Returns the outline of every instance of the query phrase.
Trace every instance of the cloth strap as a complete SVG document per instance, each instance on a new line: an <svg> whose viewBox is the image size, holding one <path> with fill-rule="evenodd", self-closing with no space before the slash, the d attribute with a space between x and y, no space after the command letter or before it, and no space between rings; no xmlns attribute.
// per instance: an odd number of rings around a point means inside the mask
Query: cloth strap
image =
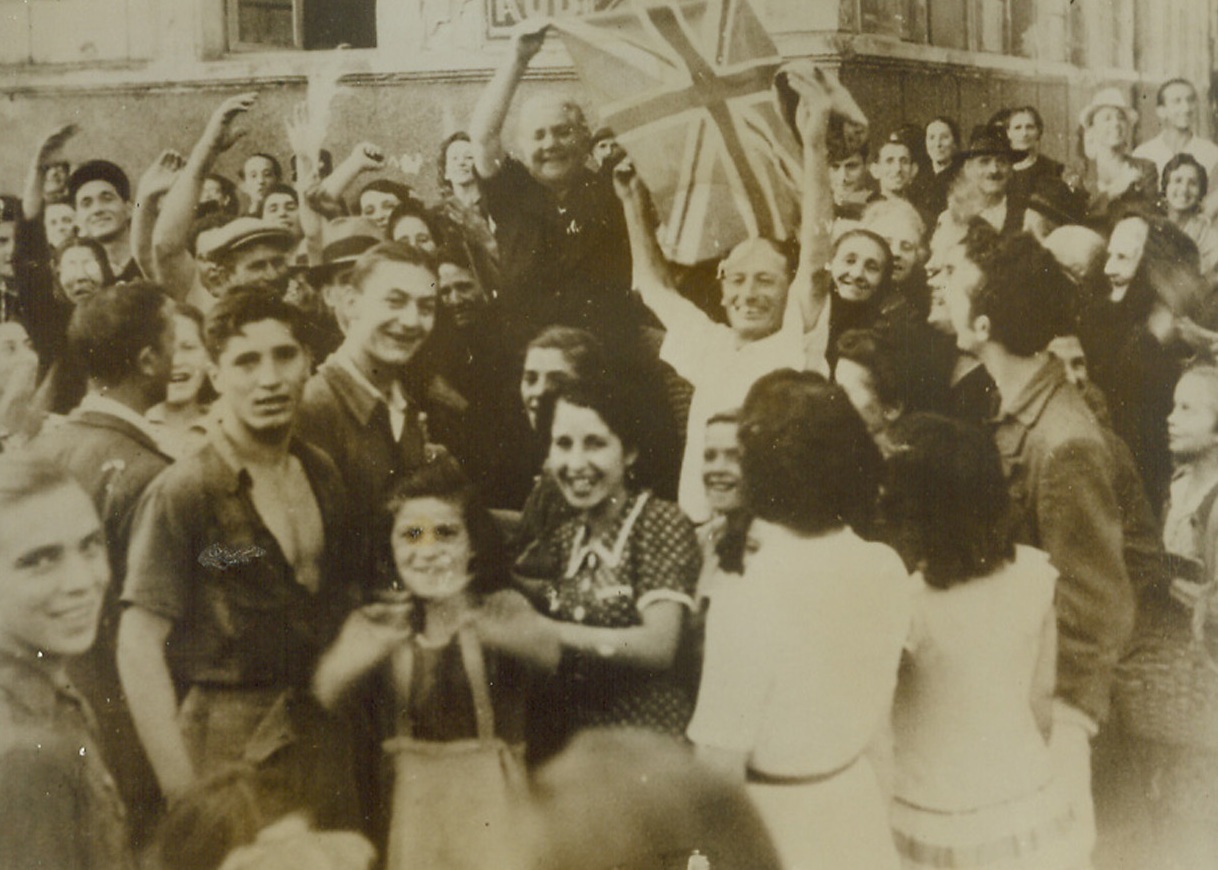
<svg viewBox="0 0 1218 870"><path fill-rule="evenodd" d="M458 630L458 641L463 664L472 693L478 738L484 741L494 740L495 728L494 712L489 689L482 647L472 627L467 625Z"/></svg>

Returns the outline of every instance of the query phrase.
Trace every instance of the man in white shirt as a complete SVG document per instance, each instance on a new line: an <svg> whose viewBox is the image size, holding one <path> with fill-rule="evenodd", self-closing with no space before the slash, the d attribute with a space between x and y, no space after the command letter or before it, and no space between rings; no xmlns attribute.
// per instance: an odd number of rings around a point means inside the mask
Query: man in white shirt
<svg viewBox="0 0 1218 870"><path fill-rule="evenodd" d="M1218 144L1195 134L1198 117L1199 96L1194 85L1186 79L1174 78L1164 83L1158 90L1156 100L1156 114L1160 122L1160 132L1154 137L1144 142L1134 150L1133 156L1153 160L1161 178L1166 163L1176 154L1187 153L1196 158L1206 170L1212 187L1218 166Z"/></svg>

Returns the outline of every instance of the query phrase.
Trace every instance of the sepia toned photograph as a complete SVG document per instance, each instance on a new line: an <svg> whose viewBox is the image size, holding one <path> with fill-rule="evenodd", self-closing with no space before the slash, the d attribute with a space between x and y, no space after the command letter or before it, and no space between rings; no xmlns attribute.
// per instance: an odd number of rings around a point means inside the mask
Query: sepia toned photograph
<svg viewBox="0 0 1218 870"><path fill-rule="evenodd" d="M0 0L0 870L1213 870L1218 853L1218 188L1218 0Z"/></svg>

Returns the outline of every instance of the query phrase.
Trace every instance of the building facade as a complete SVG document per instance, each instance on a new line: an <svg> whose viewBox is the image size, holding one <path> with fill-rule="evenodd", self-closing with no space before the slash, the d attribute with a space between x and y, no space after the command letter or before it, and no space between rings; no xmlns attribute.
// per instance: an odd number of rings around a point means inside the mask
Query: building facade
<svg viewBox="0 0 1218 870"><path fill-rule="evenodd" d="M522 17L581 14L630 0L0 0L0 190L17 191L38 136L59 123L75 121L83 133L68 149L69 158L110 157L136 177L161 148L189 149L218 101L233 93L257 89L263 96L244 123L249 135L218 167L234 176L242 154L263 150L286 155L283 119L292 104L304 96L309 75L326 66L342 74L327 145L339 159L360 140L374 141L393 155L422 155L425 162L415 184L426 195L435 190L432 156L443 135L465 125L480 89L508 49L510 29ZM1162 80L1181 74L1209 94L1218 5L1214 0L753 0L753 5L786 57L811 57L837 69L879 131L942 113L956 116L965 132L1003 106L1034 103L1046 118L1045 151L1058 159L1071 159L1078 114L1098 85L1123 86L1142 113L1138 139L1155 134L1154 90ZM559 88L579 93L579 84L558 40L551 40L533 65L527 88Z"/></svg>

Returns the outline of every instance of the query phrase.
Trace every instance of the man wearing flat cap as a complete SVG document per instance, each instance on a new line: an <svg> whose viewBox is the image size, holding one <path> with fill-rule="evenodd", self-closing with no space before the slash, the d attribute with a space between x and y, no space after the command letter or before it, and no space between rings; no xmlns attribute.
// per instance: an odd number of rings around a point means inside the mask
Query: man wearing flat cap
<svg viewBox="0 0 1218 870"><path fill-rule="evenodd" d="M222 296L241 290L255 290L281 296L286 292L289 274L288 255L296 243L291 232L279 225L251 217L240 217L199 237L196 254L216 265L218 270Z"/></svg>
<svg viewBox="0 0 1218 870"><path fill-rule="evenodd" d="M90 160L78 167L71 175L68 182L69 200L76 210L76 222L81 235L98 241L106 250L112 270L119 282L135 280L144 277L133 257L130 240L131 217L130 182L125 172L118 165L106 160Z"/></svg>

